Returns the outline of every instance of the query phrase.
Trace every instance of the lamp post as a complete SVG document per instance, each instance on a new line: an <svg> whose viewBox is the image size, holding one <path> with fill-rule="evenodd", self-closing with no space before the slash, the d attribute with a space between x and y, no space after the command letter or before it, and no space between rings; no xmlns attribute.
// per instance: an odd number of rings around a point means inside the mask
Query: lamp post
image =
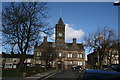
<svg viewBox="0 0 120 80"><path fill-rule="evenodd" d="M120 70L120 30L119 32L120 28L119 29L120 26L119 20L120 18L120 14L119 16L120 12L119 8L120 4L120 1L115 1L114 4L114 6L118 6L118 49L119 61L119 72Z"/></svg>
<svg viewBox="0 0 120 80"><path fill-rule="evenodd" d="M120 5L120 1L115 1L114 4L114 6L119 6Z"/></svg>

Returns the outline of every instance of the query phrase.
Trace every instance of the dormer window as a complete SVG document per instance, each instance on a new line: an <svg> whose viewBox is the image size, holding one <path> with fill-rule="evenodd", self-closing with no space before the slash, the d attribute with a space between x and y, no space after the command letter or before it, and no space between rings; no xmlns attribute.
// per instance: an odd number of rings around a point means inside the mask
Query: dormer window
<svg viewBox="0 0 120 80"><path fill-rule="evenodd" d="M37 52L37 56L41 56L41 52Z"/></svg>

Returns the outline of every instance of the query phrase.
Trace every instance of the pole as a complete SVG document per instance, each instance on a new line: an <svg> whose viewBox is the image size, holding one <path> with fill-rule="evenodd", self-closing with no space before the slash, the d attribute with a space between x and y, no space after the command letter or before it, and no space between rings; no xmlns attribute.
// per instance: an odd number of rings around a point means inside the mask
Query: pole
<svg viewBox="0 0 120 80"><path fill-rule="evenodd" d="M119 62L119 72L120 70L120 22L119 24L120 19L120 15L119 14L120 14L120 10L119 5L120 7L120 1L115 1L113 5L116 6L118 6L118 53L119 59L118 58Z"/></svg>
<svg viewBox="0 0 120 80"><path fill-rule="evenodd" d="M120 20L120 14L119 16L120 12L120 7L118 5L118 48L119 60L119 72L120 70L120 22L119 24Z"/></svg>

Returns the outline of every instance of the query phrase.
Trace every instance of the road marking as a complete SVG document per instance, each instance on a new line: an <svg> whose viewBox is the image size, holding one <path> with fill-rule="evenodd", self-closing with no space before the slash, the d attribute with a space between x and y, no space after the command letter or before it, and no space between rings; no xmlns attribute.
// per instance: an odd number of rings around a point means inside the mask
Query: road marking
<svg viewBox="0 0 120 80"><path fill-rule="evenodd" d="M25 77L28 78L40 78L38 77Z"/></svg>

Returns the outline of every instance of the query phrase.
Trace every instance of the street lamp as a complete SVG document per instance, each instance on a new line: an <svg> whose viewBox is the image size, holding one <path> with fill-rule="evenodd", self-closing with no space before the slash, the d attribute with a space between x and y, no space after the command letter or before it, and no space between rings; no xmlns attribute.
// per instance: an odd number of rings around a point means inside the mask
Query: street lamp
<svg viewBox="0 0 120 80"><path fill-rule="evenodd" d="M119 6L120 5L120 1L115 1L114 4L114 6Z"/></svg>
<svg viewBox="0 0 120 80"><path fill-rule="evenodd" d="M116 6L118 6L118 49L119 61L119 72L120 70L120 37L119 39L120 35L119 28L120 26L120 22L119 24L120 15L119 17L120 11L119 13L120 9L119 11L120 1L115 1L113 5Z"/></svg>

